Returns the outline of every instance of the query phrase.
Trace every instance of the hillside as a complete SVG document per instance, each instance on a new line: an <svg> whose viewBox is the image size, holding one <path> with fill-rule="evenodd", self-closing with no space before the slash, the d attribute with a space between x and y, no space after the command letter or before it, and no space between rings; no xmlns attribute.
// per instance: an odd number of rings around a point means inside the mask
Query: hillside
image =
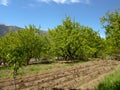
<svg viewBox="0 0 120 90"><path fill-rule="evenodd" d="M14 26L9 26L4 24L0 24L0 36L6 35L5 34L10 30L16 31L16 30L20 29L20 27Z"/></svg>
<svg viewBox="0 0 120 90"><path fill-rule="evenodd" d="M5 35L8 31L12 30L15 31L23 28L16 26L9 26L4 24L0 24L0 36L1 36ZM41 30L41 32L42 34L46 32L45 30Z"/></svg>

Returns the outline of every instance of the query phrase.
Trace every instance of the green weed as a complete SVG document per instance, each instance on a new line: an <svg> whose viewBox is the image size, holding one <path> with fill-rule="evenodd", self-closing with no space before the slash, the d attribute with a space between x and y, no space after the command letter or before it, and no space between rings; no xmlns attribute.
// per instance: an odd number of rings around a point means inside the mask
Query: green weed
<svg viewBox="0 0 120 90"><path fill-rule="evenodd" d="M101 81L96 89L97 90L120 90L120 69L118 70L114 73L107 76Z"/></svg>

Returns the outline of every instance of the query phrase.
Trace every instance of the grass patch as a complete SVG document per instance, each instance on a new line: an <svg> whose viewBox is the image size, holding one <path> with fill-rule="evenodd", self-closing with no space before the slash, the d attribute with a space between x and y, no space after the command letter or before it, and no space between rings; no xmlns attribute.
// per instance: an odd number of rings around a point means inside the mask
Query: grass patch
<svg viewBox="0 0 120 90"><path fill-rule="evenodd" d="M5 73L1 73L0 75L0 79L4 78L2 79L7 78L8 78L12 76L9 72L9 74Z"/></svg>
<svg viewBox="0 0 120 90"><path fill-rule="evenodd" d="M8 78L12 76L11 71L12 71L10 67L6 66L2 67L0 67L0 79L4 78Z"/></svg>
<svg viewBox="0 0 120 90"><path fill-rule="evenodd" d="M114 71L116 72L107 76L101 81L96 89L97 90L120 90L120 69L116 71Z"/></svg>
<svg viewBox="0 0 120 90"><path fill-rule="evenodd" d="M1 65L0 70L10 70L11 68L7 66L2 66Z"/></svg>

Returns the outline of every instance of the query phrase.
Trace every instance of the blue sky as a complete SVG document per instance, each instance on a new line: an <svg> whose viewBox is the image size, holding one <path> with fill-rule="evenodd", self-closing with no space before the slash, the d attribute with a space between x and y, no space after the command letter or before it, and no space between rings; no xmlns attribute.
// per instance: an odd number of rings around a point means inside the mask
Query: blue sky
<svg viewBox="0 0 120 90"><path fill-rule="evenodd" d="M39 26L40 25L42 30L47 30L48 28L52 28L51 29L62 23L62 20L65 19L66 16L70 16L73 20L75 17L76 22L78 22L82 25L88 26L93 28L95 30L99 30L102 37L103 36L104 38L104 30L100 24L100 17L102 17L108 11L113 11L117 8L120 8L120 0L0 0L0 23L6 24L9 25L13 25L21 27L23 27L26 25L33 24L37 26Z"/></svg>

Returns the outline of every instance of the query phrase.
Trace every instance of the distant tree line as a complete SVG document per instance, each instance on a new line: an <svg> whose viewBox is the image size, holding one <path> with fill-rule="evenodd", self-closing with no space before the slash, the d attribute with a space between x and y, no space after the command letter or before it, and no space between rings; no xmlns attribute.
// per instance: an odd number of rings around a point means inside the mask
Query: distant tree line
<svg viewBox="0 0 120 90"><path fill-rule="evenodd" d="M98 32L89 27L80 25L78 22L72 21L70 17L66 17L66 19L62 21L62 24L57 26L53 29L50 29L44 33L41 33L41 32L40 28L37 28L33 25L26 26L24 29L19 30L15 32L11 31L4 36L0 37L0 62L5 63L8 65L13 67L14 71L18 72L17 71L20 67L24 65L28 65L31 58L39 59L40 58L45 58L52 59L56 57L58 58L60 57L65 60L87 60L90 58L99 58L114 57L115 59L119 59L120 53L120 14L119 10L117 10L113 12L108 12L106 15L101 18L101 23L105 29L106 33L106 37L102 38Z"/></svg>

